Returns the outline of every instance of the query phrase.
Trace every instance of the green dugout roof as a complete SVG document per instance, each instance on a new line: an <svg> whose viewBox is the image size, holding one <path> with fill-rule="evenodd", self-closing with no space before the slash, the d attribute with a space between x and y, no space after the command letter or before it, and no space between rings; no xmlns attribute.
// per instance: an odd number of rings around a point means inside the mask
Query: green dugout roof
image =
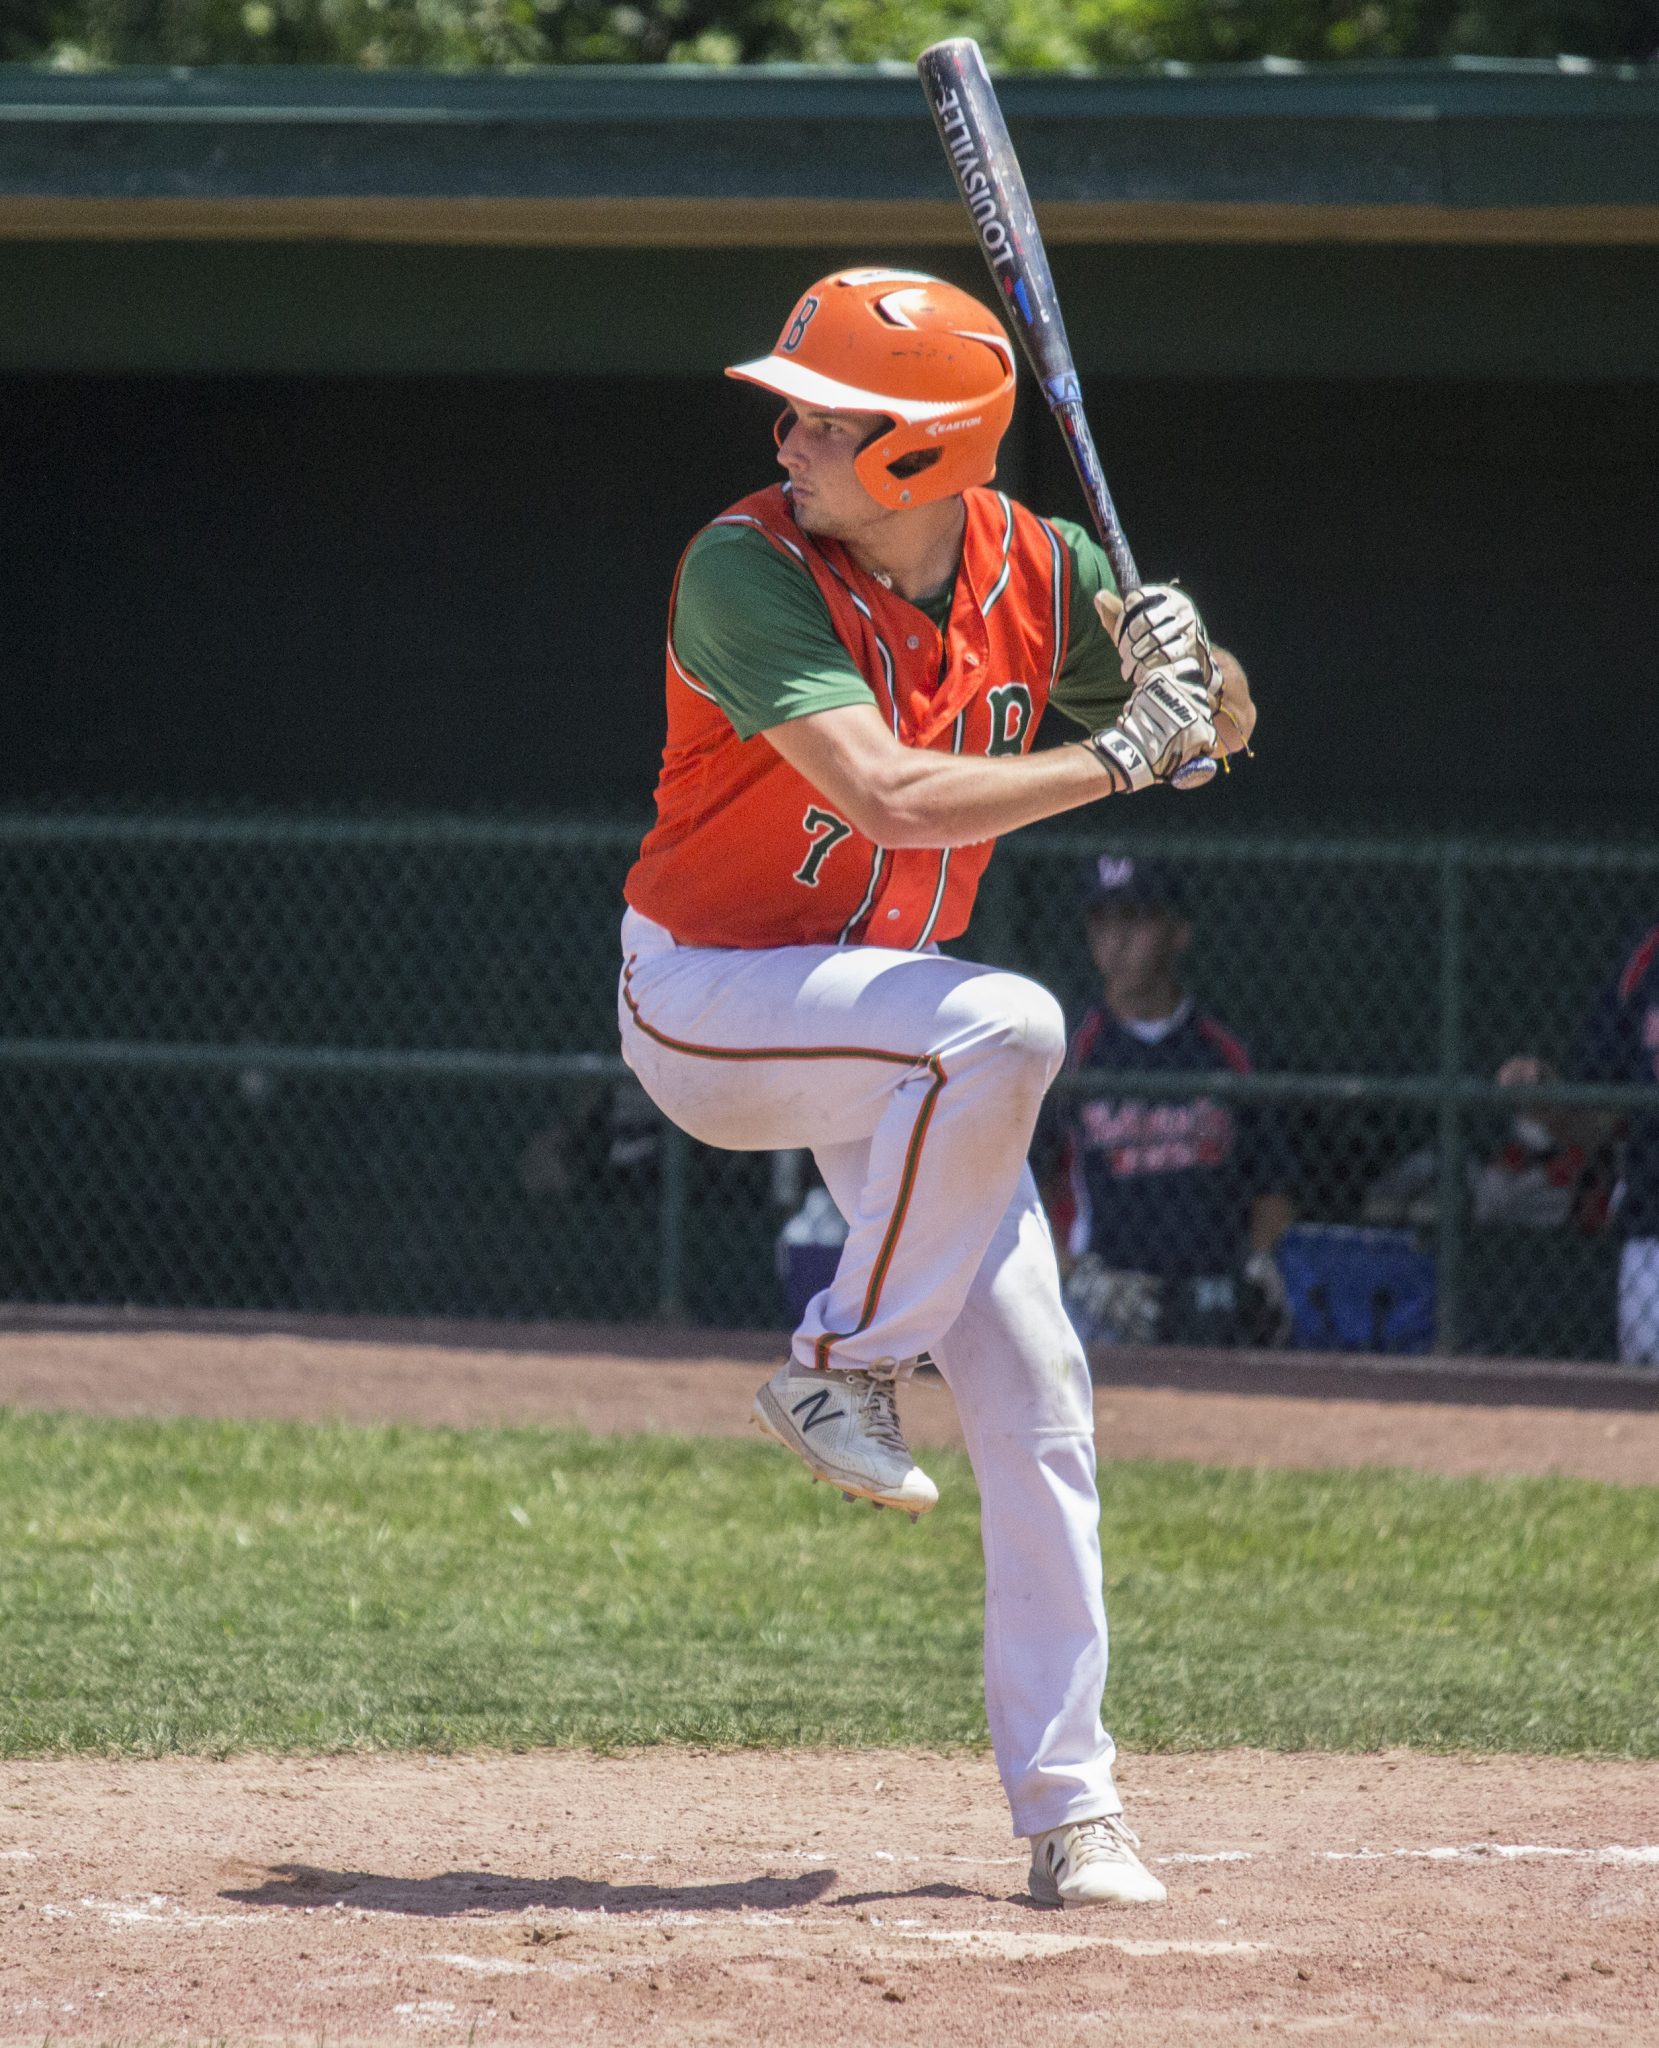
<svg viewBox="0 0 1659 2048"><path fill-rule="evenodd" d="M915 77L904 67L867 70L578 67L520 72L414 73L267 66L196 71L141 69L78 75L0 66L0 237L36 239L185 237L644 246L794 245L831 239L938 245L968 237ZM1306 68L1275 65L1186 72L1014 75L1001 81L1005 107L1047 232L1056 242L1307 241L1626 244L1659 241L1659 70L1563 63Z"/></svg>

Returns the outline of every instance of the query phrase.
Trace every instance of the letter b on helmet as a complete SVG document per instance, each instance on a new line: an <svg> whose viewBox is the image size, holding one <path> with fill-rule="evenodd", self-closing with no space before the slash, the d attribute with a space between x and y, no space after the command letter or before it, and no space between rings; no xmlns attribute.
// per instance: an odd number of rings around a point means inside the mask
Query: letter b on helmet
<svg viewBox="0 0 1659 2048"><path fill-rule="evenodd" d="M819 309L820 300L810 292L800 303L779 345L781 354L793 354L799 347L814 315Z"/></svg>

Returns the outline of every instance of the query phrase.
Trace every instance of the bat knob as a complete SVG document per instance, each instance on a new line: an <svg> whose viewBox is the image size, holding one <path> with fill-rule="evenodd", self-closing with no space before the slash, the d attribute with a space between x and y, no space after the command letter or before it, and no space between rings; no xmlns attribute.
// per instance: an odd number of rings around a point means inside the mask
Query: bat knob
<svg viewBox="0 0 1659 2048"><path fill-rule="evenodd" d="M1218 763L1213 757L1201 754L1184 763L1170 777L1171 786L1184 791L1200 788L1209 782L1217 771Z"/></svg>

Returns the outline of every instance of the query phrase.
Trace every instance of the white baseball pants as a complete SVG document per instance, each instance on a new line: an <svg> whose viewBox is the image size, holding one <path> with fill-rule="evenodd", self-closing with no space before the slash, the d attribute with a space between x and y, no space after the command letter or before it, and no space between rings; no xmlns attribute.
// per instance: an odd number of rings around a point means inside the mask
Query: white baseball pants
<svg viewBox="0 0 1659 2048"><path fill-rule="evenodd" d="M1121 1809L1112 1778L1114 1747L1099 1718L1107 1661L1090 1379L1085 1358L1062 1308L1052 1238L1025 1160L1039 1104L1065 1053L1064 1019L1051 995L1023 977L941 957L871 948L686 949L632 910L623 923L624 972L619 1001L623 1055L659 1108L697 1140L728 1149L810 1148L850 1230L833 1282L810 1303L793 1347L801 1364L905 1374L926 1349L952 1389L980 1490L985 1571L985 1686L989 1728L1018 1835Z"/></svg>

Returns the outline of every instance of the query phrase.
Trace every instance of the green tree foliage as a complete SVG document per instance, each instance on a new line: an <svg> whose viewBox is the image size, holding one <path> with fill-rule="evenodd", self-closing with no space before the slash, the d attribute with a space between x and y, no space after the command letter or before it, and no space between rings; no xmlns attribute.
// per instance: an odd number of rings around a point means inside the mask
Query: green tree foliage
<svg viewBox="0 0 1659 2048"><path fill-rule="evenodd" d="M599 4L599 0L5 0L0 6L0 57L64 65L290 62L459 67L567 63L909 62L920 47L944 35L975 34L993 62L1009 68L1247 61L1273 56L1311 61L1573 54L1596 59L1652 59L1659 51L1659 0L641 0L641 4Z"/></svg>

